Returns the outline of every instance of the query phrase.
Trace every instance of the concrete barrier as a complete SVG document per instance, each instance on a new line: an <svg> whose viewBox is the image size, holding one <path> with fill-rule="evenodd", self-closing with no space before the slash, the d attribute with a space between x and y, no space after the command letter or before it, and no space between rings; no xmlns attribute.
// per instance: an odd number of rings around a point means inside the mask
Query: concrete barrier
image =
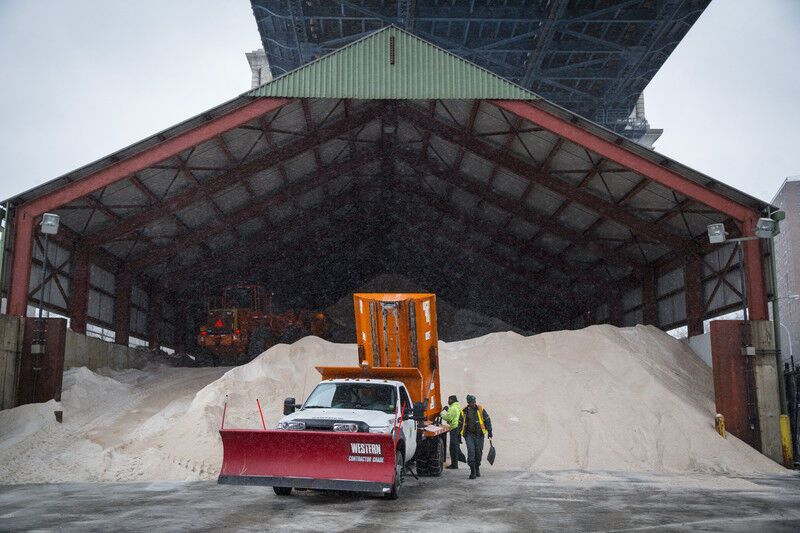
<svg viewBox="0 0 800 533"><path fill-rule="evenodd" d="M23 334L22 327L23 322L19 317L0 314L0 410L16 407L17 397L17 387L20 363L20 353Z"/></svg>
<svg viewBox="0 0 800 533"><path fill-rule="evenodd" d="M147 352L115 344L74 332L68 329L65 344L64 370L75 367L86 367L92 370L108 367L118 370L130 368L143 368L150 359ZM17 394L21 357L24 322L20 317L0 314L0 410L12 408L17 405Z"/></svg>
<svg viewBox="0 0 800 533"><path fill-rule="evenodd" d="M86 367L92 370L108 367L118 370L129 368L143 368L149 360L147 352L104 341L100 339L76 333L71 330L67 330L64 368L81 367Z"/></svg>

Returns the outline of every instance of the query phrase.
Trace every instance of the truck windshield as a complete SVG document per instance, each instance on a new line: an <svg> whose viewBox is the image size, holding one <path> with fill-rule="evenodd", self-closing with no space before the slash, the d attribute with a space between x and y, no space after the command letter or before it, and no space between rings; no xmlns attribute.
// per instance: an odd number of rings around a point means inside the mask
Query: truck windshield
<svg viewBox="0 0 800 533"><path fill-rule="evenodd" d="M321 383L311 392L302 409L323 408L361 409L383 411L389 413L394 413L396 409L396 395L395 388L390 385L363 383Z"/></svg>

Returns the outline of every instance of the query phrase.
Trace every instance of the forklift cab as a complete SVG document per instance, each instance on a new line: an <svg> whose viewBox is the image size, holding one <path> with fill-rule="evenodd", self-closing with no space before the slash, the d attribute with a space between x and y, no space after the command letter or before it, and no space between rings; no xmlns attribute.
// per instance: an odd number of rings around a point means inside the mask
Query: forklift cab
<svg viewBox="0 0 800 533"><path fill-rule="evenodd" d="M221 303L211 300L210 305L211 309L217 308L232 309L247 309L262 313L271 312L271 294L266 291L263 285L259 284L239 284L224 287Z"/></svg>

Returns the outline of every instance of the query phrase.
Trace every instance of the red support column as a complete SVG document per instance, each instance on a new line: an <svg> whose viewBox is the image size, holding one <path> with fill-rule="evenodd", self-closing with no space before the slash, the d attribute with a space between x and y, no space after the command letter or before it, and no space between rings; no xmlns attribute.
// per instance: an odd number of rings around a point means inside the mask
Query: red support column
<svg viewBox="0 0 800 533"><path fill-rule="evenodd" d="M689 337L703 334L703 315L702 267L700 257L692 255L688 257L684 265L685 313L686 311L688 335Z"/></svg>
<svg viewBox="0 0 800 533"><path fill-rule="evenodd" d="M70 300L69 304L70 328L77 333L86 334L88 314L88 300L90 269L88 255L85 250L78 248L73 251L73 255L72 278L70 286Z"/></svg>
<svg viewBox="0 0 800 533"><path fill-rule="evenodd" d="M16 214L13 227L14 233L13 251L7 312L11 315L25 316L27 312L28 298L28 290L30 281L33 241L34 218L25 209L19 209Z"/></svg>
<svg viewBox="0 0 800 533"><path fill-rule="evenodd" d="M149 304L148 309L148 345L151 350L156 350L160 348L160 337L161 315L162 303L160 290L156 286L152 286L149 292L148 297Z"/></svg>
<svg viewBox="0 0 800 533"><path fill-rule="evenodd" d="M115 311L114 315L115 327L115 343L126 346L129 346L130 326L130 317L131 287L132 281L129 273L124 272L116 275L115 286Z"/></svg>
<svg viewBox="0 0 800 533"><path fill-rule="evenodd" d="M654 270L648 267L644 269L642 279L642 310L643 324L648 325L653 325L658 326L659 322L656 295L656 283Z"/></svg>
<svg viewBox="0 0 800 533"><path fill-rule="evenodd" d="M769 320L767 294L764 274L763 255L761 245L761 240L744 241L744 266L749 316L749 320ZM744 236L754 236L754 230L757 220L755 216L745 220L742 224L742 232Z"/></svg>

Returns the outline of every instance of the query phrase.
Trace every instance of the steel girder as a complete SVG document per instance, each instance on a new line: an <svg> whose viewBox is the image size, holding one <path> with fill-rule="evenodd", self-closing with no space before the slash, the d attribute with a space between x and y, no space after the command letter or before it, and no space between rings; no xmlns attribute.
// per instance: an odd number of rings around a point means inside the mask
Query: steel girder
<svg viewBox="0 0 800 533"><path fill-rule="evenodd" d="M425 171L487 201L532 224L545 229L555 236L569 242L574 242L612 265L617 265L621 263L635 270L643 265L618 251L604 247L559 223L548 216L529 209L525 204L502 195L490 189L484 184L468 178L459 172L429 159L423 160L417 160L404 152L398 151L398 156L418 168L425 168Z"/></svg>
<svg viewBox="0 0 800 533"><path fill-rule="evenodd" d="M419 186L416 190L399 188L395 185L394 189L404 192L413 192L427 198L428 205L433 209L462 222L466 226L512 248L521 250L524 254L532 257L538 262L556 269L573 282L581 280L590 281L597 284L607 284L612 280L605 272L599 276L592 273L591 269L597 266L592 264L587 272L582 269L576 269L574 264L570 264L554 255L534 246L531 240L521 240L514 237L504 231L504 227L497 226L487 229L493 224L489 224L484 220L479 220L465 212L457 210L450 206L449 197L440 197L424 192L423 188ZM409 152L398 152L399 157L413 168L418 169L422 176L429 174L445 180L452 186L452 190L458 188L470 192L460 186L466 181L448 180L446 173L439 172L436 163L429 159L423 160L415 160Z"/></svg>
<svg viewBox="0 0 800 533"><path fill-rule="evenodd" d="M139 271L151 265L167 261L175 254L222 232L229 231L231 227L262 215L267 208L285 202L291 198L300 196L321 186L334 178L355 170L364 165L372 162L380 153L376 150L367 150L353 158L348 159L333 165L324 167L316 172L309 178L281 187L261 198L256 199L245 207L210 223L192 230L188 233L180 236L167 246L151 249L132 259L129 263L129 268L133 271Z"/></svg>
<svg viewBox="0 0 800 533"><path fill-rule="evenodd" d="M371 121L379 116L380 106L368 106L349 118L345 118L318 130L313 135L309 135L287 144L249 162L209 179L201 186L195 187L160 202L154 207L136 215L127 218L121 223L92 235L87 239L90 244L99 245L119 237L161 218L169 217L172 212L177 211L246 179L256 173L285 162L311 149L317 145L336 138Z"/></svg>
<svg viewBox="0 0 800 533"><path fill-rule="evenodd" d="M457 145L463 145L476 155L508 170L517 175L534 182L566 198L583 205L601 216L614 221L652 238L674 250L685 252L692 251L693 243L669 232L665 229L626 211L615 204L590 193L574 187L573 185L512 153L500 149L474 137L465 135L456 127L437 120L426 119L420 111L411 106L406 105L401 107L401 115L419 128L428 129L445 140ZM558 131L553 132L559 136ZM517 114L523 113L518 110Z"/></svg>
<svg viewBox="0 0 800 533"><path fill-rule="evenodd" d="M25 204L17 209L14 226L14 252L8 303L8 313L24 317L26 311L32 249L33 227L36 219L45 212L55 209L72 201L90 194L184 151L262 115L273 111L289 102L282 99L257 99L245 105L162 142L90 175Z"/></svg>
<svg viewBox="0 0 800 533"><path fill-rule="evenodd" d="M594 0L560 0L521 2L510 5L459 0L443 2L350 0L304 3L294 0L251 0L253 11L273 73L276 77L384 26L394 24L521 85L556 103L632 138L642 135L649 128L645 120L628 120L639 95L708 4L709 0L666 1L654 3L643 0L627 0L608 3Z"/></svg>
<svg viewBox="0 0 800 533"><path fill-rule="evenodd" d="M526 281L524 285L527 294L541 296L543 292L547 294L548 298L536 299L554 309L558 309L562 318L569 318L564 313L565 306L556 306L550 302L557 300L562 301L566 298L571 304L578 303L586 303L585 294L573 292L570 287L551 282L541 271L535 271L525 266L518 264L512 259L501 255L487 248L471 244L467 240L469 228L465 226L460 233L453 235L442 230L438 219L432 219L428 217L420 217L419 213L410 213L407 208L404 222L416 218L424 218L424 222L411 223L416 233L436 235L467 255L475 255L487 261L500 269ZM407 194L417 196L425 206L431 207L430 203L418 192L410 190Z"/></svg>
<svg viewBox="0 0 800 533"><path fill-rule="evenodd" d="M608 160L613 161L658 183L741 221L753 214L752 210L710 189L688 179L664 166L655 163L619 145L566 120L527 102L493 101L494 105L543 128L556 135L594 152Z"/></svg>

